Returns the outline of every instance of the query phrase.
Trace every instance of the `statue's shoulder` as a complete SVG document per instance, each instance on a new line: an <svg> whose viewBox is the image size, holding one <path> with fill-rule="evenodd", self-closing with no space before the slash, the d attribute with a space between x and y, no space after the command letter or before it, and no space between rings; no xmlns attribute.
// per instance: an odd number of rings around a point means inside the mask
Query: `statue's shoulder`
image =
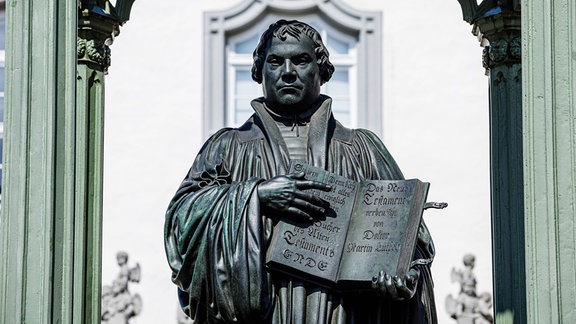
<svg viewBox="0 0 576 324"><path fill-rule="evenodd" d="M335 126L334 134L333 138L339 141L351 144L358 141L365 142L372 142L381 143L380 138L373 132L369 130L360 128L348 128L336 121Z"/></svg>
<svg viewBox="0 0 576 324"><path fill-rule="evenodd" d="M338 123L334 133L334 139L341 142L356 148L356 151L365 153L365 154L377 156L385 156L388 160L392 161L393 159L389 151L386 146L380 138L380 137L370 130L361 128L347 128Z"/></svg>
<svg viewBox="0 0 576 324"><path fill-rule="evenodd" d="M353 135L355 130L344 126L338 121L334 119L334 128L333 139L347 144L351 144L352 142Z"/></svg>
<svg viewBox="0 0 576 324"><path fill-rule="evenodd" d="M354 129L354 131L355 136L356 136L373 139L380 141L381 141L379 136L374 133L373 131L366 129L360 128Z"/></svg>
<svg viewBox="0 0 576 324"><path fill-rule="evenodd" d="M386 155L389 155L388 149L386 147L381 138L372 131L367 129L358 128L354 130L354 134L355 140L361 143L367 148L372 150L377 151Z"/></svg>
<svg viewBox="0 0 576 324"><path fill-rule="evenodd" d="M264 134L256 120L256 116L252 115L244 124L240 126L235 128L229 127L223 128L218 131L210 137L209 142L218 142L222 141L230 143L234 142L238 143L242 143L263 138L264 138Z"/></svg>

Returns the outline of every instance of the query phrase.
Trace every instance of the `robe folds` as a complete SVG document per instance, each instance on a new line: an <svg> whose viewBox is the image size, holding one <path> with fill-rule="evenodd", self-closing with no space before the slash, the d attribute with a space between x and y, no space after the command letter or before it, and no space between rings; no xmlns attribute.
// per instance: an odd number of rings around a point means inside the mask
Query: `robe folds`
<svg viewBox="0 0 576 324"><path fill-rule="evenodd" d="M289 154L278 128L260 98L252 102L255 113L242 127L222 129L212 136L202 147L191 168L168 207L165 225L165 247L173 281L177 286L182 309L197 323L254 323L291 324L354 323L358 324L383 323L398 324L437 323L429 264L416 265L421 273L416 295L408 301L393 301L368 292L339 293L280 274L268 271L265 266L265 255L271 236L274 218L261 212L256 189L258 183L278 175L288 174ZM366 179L404 179L391 155L376 135L366 130L345 128L334 119L331 112L331 98L323 96L323 102L310 119L308 151L308 163L355 180ZM419 229L415 259L432 259L434 254L433 242L423 222Z"/></svg>

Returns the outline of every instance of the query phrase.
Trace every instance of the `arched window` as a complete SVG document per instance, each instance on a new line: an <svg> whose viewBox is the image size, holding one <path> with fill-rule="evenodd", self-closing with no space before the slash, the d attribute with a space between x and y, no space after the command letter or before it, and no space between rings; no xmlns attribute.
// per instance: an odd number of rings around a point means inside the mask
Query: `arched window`
<svg viewBox="0 0 576 324"><path fill-rule="evenodd" d="M244 122L253 112L249 103L253 99L262 96L262 87L251 79L252 54L262 33L272 23L280 19L296 19L306 22L319 31L330 53L330 60L335 66L336 70L331 80L322 87L322 92L333 98L333 111L337 119L349 127L362 127L369 128L377 132L381 132L381 45L380 14L355 11L342 5L337 1L327 1L277 0L259 1L251 0L236 8L222 12L209 12L205 14L206 42L205 41L204 135L207 136L223 126L237 126Z"/></svg>

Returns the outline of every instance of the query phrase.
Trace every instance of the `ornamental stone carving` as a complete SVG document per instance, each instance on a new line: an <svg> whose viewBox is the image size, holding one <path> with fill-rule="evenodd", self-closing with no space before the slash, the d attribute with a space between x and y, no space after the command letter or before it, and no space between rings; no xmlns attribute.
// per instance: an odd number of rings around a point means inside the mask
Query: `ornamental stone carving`
<svg viewBox="0 0 576 324"><path fill-rule="evenodd" d="M112 44L114 38L120 33L120 26L128 20L130 11L134 0L117 0L115 7L107 0L102 0L90 1L85 0L79 1L78 10L78 36L77 45L78 63L88 65L92 68L106 73L111 62L109 46Z"/></svg>
<svg viewBox="0 0 576 324"><path fill-rule="evenodd" d="M509 47L510 47L509 52L512 58L519 61L521 58L522 49L521 44L521 38L519 35L518 37L514 37L510 42Z"/></svg>
<svg viewBox="0 0 576 324"><path fill-rule="evenodd" d="M490 42L490 45L485 47L483 51L483 65L486 69L490 69L502 64L513 64L521 62L521 41L520 37L515 37L509 40L503 39L498 39Z"/></svg>
<svg viewBox="0 0 576 324"><path fill-rule="evenodd" d="M508 46L508 45L507 41L503 39L499 39L492 42L489 48L489 55L491 60L496 63L499 63L503 61L507 58Z"/></svg>
<svg viewBox="0 0 576 324"><path fill-rule="evenodd" d="M134 317L142 312L142 300L139 294L131 294L128 286L129 282L138 283L141 277L141 270L138 263L133 267L128 267L128 253L121 251L117 253L117 260L120 271L116 279L114 279L111 286L103 286L102 290L101 305L101 323L106 324L128 324L130 318Z"/></svg>
<svg viewBox="0 0 576 324"><path fill-rule="evenodd" d="M92 39L88 40L86 39L78 38L77 43L77 52L79 61L87 62L91 62L102 66L106 69L110 66L111 58L110 52L111 53L110 49L105 42L97 39Z"/></svg>
<svg viewBox="0 0 576 324"><path fill-rule="evenodd" d="M467 254L463 258L464 269L458 270L453 268L451 274L452 282L458 282L460 285L460 291L456 299L452 295L448 295L445 300L445 306L448 313L452 318L456 320L457 324L492 324L494 321L492 313L492 298L490 293L484 292L478 295L476 287L477 282L476 277L473 271L475 264L475 256L471 254Z"/></svg>

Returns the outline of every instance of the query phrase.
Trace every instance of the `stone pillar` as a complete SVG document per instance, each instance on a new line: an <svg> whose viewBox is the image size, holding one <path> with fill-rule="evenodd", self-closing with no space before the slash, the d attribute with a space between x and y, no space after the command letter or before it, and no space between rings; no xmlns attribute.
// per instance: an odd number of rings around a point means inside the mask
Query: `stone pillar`
<svg viewBox="0 0 576 324"><path fill-rule="evenodd" d="M576 323L576 277L575 273L576 257L576 32L576 2L572 0L543 1L539 0L522 0L523 71L524 149L524 183L526 239L527 323Z"/></svg>
<svg viewBox="0 0 576 324"><path fill-rule="evenodd" d="M117 1L117 8L112 7L108 1L80 1L31 0L9 2L7 6L6 99L4 165L2 211L0 218L0 323L100 323L100 286L103 118L103 74L108 64L108 52L101 38L112 39L119 26L127 17L132 1ZM85 39L85 54L99 59L89 63L77 58Z"/></svg>
<svg viewBox="0 0 576 324"><path fill-rule="evenodd" d="M473 25L473 34L477 36L484 47L483 63L489 77L490 100L489 104L490 122L491 199L493 255L494 304L496 323L526 323L526 297L524 213L522 98L520 11L519 0L496 1L486 0L478 5L476 0L459 0L463 10L464 20Z"/></svg>

